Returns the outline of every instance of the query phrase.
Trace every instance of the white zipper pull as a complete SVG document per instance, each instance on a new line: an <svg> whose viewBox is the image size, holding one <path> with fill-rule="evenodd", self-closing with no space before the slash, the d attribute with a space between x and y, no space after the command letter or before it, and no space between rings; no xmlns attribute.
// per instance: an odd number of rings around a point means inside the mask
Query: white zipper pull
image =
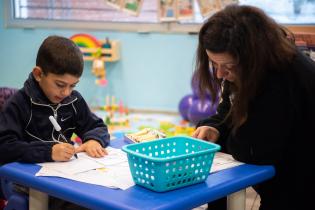
<svg viewBox="0 0 315 210"><path fill-rule="evenodd" d="M61 105L59 103L55 109L53 109L54 113L54 117L57 121L57 111L58 109Z"/></svg>
<svg viewBox="0 0 315 210"><path fill-rule="evenodd" d="M57 121L57 112L58 111L54 110L54 117Z"/></svg>

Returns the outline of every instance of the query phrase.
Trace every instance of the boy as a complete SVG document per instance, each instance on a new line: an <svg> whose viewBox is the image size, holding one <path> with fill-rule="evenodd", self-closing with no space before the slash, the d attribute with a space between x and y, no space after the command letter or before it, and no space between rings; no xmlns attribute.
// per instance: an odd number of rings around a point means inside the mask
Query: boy
<svg viewBox="0 0 315 210"><path fill-rule="evenodd" d="M76 44L67 38L56 36L50 36L44 40L40 47L37 55L36 64L25 83L23 88L10 98L0 115L0 164L3 164L16 161L34 163L56 161L68 161L76 153L84 151L90 156L95 157L101 157L107 154L105 148L109 143L109 137L107 127L100 118L96 117L90 110L85 101L79 93L73 89L79 81L83 71L83 56ZM74 132L82 139L82 144L76 148L72 145L63 141L60 135L54 128L49 119L49 116L53 116L62 128L62 132L69 140Z"/></svg>

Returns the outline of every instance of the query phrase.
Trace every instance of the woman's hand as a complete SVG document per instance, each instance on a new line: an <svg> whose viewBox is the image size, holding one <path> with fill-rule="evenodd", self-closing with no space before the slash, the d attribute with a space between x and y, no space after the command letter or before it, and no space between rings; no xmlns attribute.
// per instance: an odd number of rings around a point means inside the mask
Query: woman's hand
<svg viewBox="0 0 315 210"><path fill-rule="evenodd" d="M89 156L94 157L98 157L96 158L102 157L108 154L107 153L105 149L106 148L103 148L99 142L95 140L91 139L81 145L77 148L76 149L76 153L80 152L84 152L85 151Z"/></svg>
<svg viewBox="0 0 315 210"><path fill-rule="evenodd" d="M74 154L75 154L75 150L74 146L68 143L57 143L59 144L55 144L52 148L52 159L55 161L69 161Z"/></svg>
<svg viewBox="0 0 315 210"><path fill-rule="evenodd" d="M216 128L208 126L200 126L202 127L198 127L192 135L192 137L205 140L207 141L216 142L218 140L219 136L220 135L218 130Z"/></svg>

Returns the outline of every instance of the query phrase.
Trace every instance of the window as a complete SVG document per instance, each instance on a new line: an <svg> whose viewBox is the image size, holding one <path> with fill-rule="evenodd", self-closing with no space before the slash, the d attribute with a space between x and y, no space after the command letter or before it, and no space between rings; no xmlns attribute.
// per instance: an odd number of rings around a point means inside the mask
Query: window
<svg viewBox="0 0 315 210"><path fill-rule="evenodd" d="M315 0L262 0L240 0L240 4L246 4L255 6L259 7L264 10L267 14L271 16L278 22L284 24L315 24Z"/></svg>
<svg viewBox="0 0 315 210"><path fill-rule="evenodd" d="M107 4L105 0L22 0L5 0L6 25L10 27L41 27L90 29L129 30L144 32L149 31L167 31L167 24L159 23L157 15L157 0L144 0L141 9L141 11L138 16L132 15ZM131 23L136 23L137 25Z"/></svg>
<svg viewBox="0 0 315 210"><path fill-rule="evenodd" d="M154 23L158 23L157 14L157 1L147 0L143 2L141 13L137 16L131 15L120 10L114 7L107 4L105 0L34 0L14 0L14 10L15 8L14 18L23 19L46 20L57 20L80 21L93 21L116 22L131 22Z"/></svg>
<svg viewBox="0 0 315 210"><path fill-rule="evenodd" d="M180 0L183 2L193 2L193 9L194 13L192 19L169 22L160 22L158 16L158 0L143 0L143 2L139 16L131 15L106 3L106 0L13 0L5 0L5 4L6 20L7 26L14 27L46 27L69 28L101 29L116 30L128 30L144 32L158 31L161 32L174 32L178 31L191 32L197 32L201 24L206 17L201 16L199 5L197 0ZM274 18L278 22L283 24L312 25L314 28L315 20L315 0L239 0L239 4L246 4L256 6L262 8L266 13ZM220 2L223 6L229 3L237 2L237 0L207 0Z"/></svg>

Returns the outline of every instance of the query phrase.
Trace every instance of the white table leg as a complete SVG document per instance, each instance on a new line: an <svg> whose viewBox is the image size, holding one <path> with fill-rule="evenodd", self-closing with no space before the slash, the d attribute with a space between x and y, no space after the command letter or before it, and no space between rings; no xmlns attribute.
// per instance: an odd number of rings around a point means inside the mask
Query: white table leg
<svg viewBox="0 0 315 210"><path fill-rule="evenodd" d="M48 210L48 195L45 193L30 188L29 191L29 210Z"/></svg>
<svg viewBox="0 0 315 210"><path fill-rule="evenodd" d="M246 208L246 188L244 189L229 195L227 198L227 209L230 210L245 210Z"/></svg>

